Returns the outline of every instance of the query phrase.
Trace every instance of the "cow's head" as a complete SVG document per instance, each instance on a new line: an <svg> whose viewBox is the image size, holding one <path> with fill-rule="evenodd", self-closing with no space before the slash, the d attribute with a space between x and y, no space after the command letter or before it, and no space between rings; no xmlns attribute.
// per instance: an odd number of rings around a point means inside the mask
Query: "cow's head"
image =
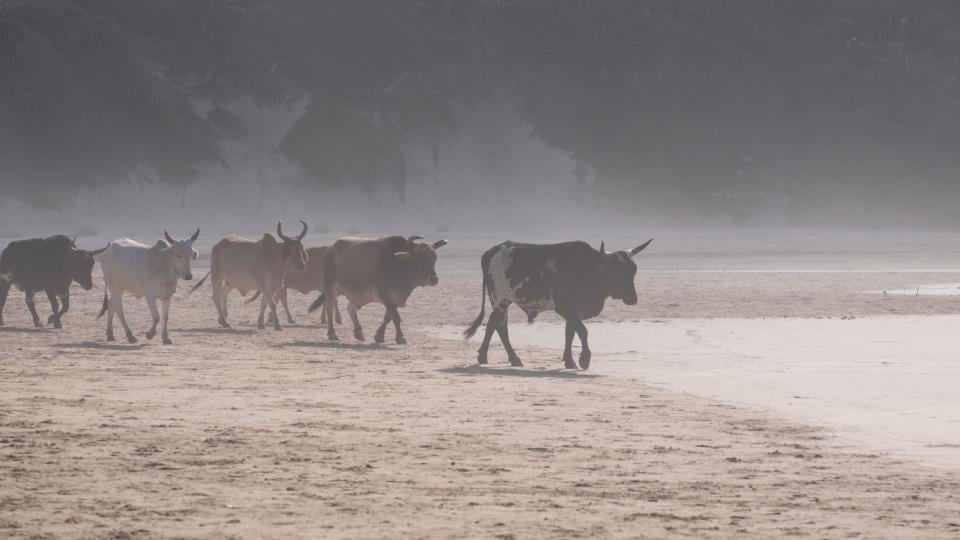
<svg viewBox="0 0 960 540"><path fill-rule="evenodd" d="M168 245L163 251L164 256L178 279L192 280L191 262L198 258L198 252L192 247L199 236L199 227L196 232L189 238L185 240L174 240L165 229L164 233L165 239Z"/></svg>
<svg viewBox="0 0 960 540"><path fill-rule="evenodd" d="M632 258L648 246L652 241L652 239L628 251L620 251L607 253L602 242L600 249L602 261L598 269L601 281L606 285L611 298L622 301L627 305L635 305L637 301L637 295L634 282L637 267Z"/></svg>
<svg viewBox="0 0 960 540"><path fill-rule="evenodd" d="M92 275L92 271L95 264L94 257L103 253L110 247L109 242L106 247L98 250L91 251L78 249L74 243L71 248L66 260L66 270L71 279L75 281L85 290L91 290L93 286Z"/></svg>
<svg viewBox="0 0 960 540"><path fill-rule="evenodd" d="M406 250L395 252L394 257L399 263L405 274L410 276L414 280L413 286L436 286L439 281L435 268L437 257L436 250L448 243L445 239L430 243L417 242L424 238L420 236L412 236L407 239L409 246Z"/></svg>
<svg viewBox="0 0 960 540"><path fill-rule="evenodd" d="M301 271L305 269L308 261L308 255L302 244L302 240L307 233L308 228L306 223L301 220L300 222L303 228L301 233L295 237L286 236L282 231L282 223L278 221L277 230L277 235L282 240L283 244L282 262L285 269L291 270Z"/></svg>

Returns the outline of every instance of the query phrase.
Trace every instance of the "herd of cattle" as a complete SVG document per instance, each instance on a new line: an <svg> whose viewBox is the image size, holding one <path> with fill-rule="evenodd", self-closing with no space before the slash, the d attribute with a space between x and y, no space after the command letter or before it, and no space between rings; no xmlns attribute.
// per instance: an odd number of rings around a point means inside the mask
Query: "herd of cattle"
<svg viewBox="0 0 960 540"><path fill-rule="evenodd" d="M266 232L259 240L230 235L217 242L211 251L210 270L189 292L198 290L209 277L220 326L228 329L228 296L235 288L243 296L254 293L249 302L260 298L258 326L262 330L269 321L277 331L282 329L276 303L282 304L288 322L294 323L287 302L288 288L304 294L321 291L308 312L323 308L322 324L326 323L328 339L338 340L335 327L340 321L337 298L344 295L356 340L365 340L356 311L370 303L384 304L385 314L373 340L383 344L387 327L392 321L397 344L405 344L399 312L415 288L439 284L436 268L437 252L447 241L423 242L423 237L341 238L329 246L303 248L307 225L301 221L303 229L297 236L287 236L278 222L275 236ZM506 241L491 248L481 258L482 292L480 313L463 334L468 340L483 323L487 298L492 306L477 362L487 363L487 351L494 331L498 334L512 366L523 365L509 341L507 308L516 303L531 323L541 311L554 311L566 321L564 360L565 368L577 368L571 351L574 335L581 341L579 368L588 369L591 355L584 320L597 316L609 297L633 306L637 301L634 280L637 268L632 258L649 245L651 240L628 251L606 252L602 243L599 250L579 241L554 244L525 244ZM152 247L123 237L94 252L78 248L75 240L63 235L10 242L0 256L0 325L3 325L3 311L11 284L23 291L35 326L42 326L34 301L35 293L45 291L53 312L46 322L59 329L70 304L69 286L75 281L85 290L91 290L95 257L99 258L106 286L99 318L107 314L106 339L114 342L113 321L118 318L129 343L137 341L124 316L123 293L146 299L153 320L146 339L154 339L159 325L163 344L172 344L168 332L169 307L180 280L193 280L192 263L200 255L193 246L200 234L199 229L187 239L177 241L166 232Z"/></svg>

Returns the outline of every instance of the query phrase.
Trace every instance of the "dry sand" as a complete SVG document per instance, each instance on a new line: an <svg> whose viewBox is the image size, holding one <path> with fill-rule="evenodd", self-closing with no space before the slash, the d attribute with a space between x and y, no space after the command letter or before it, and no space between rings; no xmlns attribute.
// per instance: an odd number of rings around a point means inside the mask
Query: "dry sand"
<svg viewBox="0 0 960 540"><path fill-rule="evenodd" d="M328 345L314 318L302 315L308 299L296 296L295 310L304 324L277 332L254 329L255 309L233 300L234 332L217 330L208 288L190 298L180 293L172 310L171 336L176 345L103 343L103 321L94 321L102 289L76 295L64 331L32 330L19 294L11 297L0 333L0 538L89 537L138 538L167 537L486 537L509 538L551 537L778 536L944 538L960 537L960 473L858 448L824 428L647 384L642 376L563 371L555 350L523 347L524 369L506 368L499 347L491 350L492 368L473 366L475 344L437 338L445 325L470 321L479 307L479 281L472 261L441 266L441 287L418 291L403 313L410 345L378 347L351 341ZM604 321L645 320L672 317L838 316L851 314L948 312L952 302L945 297L885 297L859 292L950 281L946 276L902 273L674 273L662 271L639 276L640 307L610 306ZM145 305L128 299L128 317L141 340L147 328ZM369 336L383 311L373 305L362 313Z"/></svg>

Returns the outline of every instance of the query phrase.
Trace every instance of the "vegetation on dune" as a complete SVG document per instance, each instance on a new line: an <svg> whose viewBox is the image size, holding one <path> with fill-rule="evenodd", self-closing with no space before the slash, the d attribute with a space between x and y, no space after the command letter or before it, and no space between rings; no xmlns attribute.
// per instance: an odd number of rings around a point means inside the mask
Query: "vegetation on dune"
<svg viewBox="0 0 960 540"><path fill-rule="evenodd" d="M310 96L310 110L285 137L280 148L321 185L360 184L367 192L388 185L402 195L409 171L400 146L412 142L430 146L437 155L458 131L455 108L506 94L514 98L539 137L582 161L596 177L588 189L627 201L639 196L667 202L678 198L707 206L716 195L779 194L803 204L823 199L855 201L867 194L897 199L924 197L933 202L959 194L955 174L960 120L960 5L949 0L644 0L498 0L394 2L371 0L65 0L5 1L0 4L0 176L8 191L39 204L59 204L48 187L115 181L127 172L148 166L164 182L189 183L199 162L217 159L220 138L244 136L244 128L223 108L199 112L191 100L214 102L247 95L261 103L279 104Z"/></svg>

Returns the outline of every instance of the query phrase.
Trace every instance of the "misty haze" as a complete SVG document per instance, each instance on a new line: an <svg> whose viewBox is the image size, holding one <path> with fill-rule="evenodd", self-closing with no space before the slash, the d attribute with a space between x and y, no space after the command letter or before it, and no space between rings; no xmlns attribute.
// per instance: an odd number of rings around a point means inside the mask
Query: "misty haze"
<svg viewBox="0 0 960 540"><path fill-rule="evenodd" d="M944 0L0 0L0 538L542 538L785 537L947 538L960 536L960 151L960 3Z"/></svg>

